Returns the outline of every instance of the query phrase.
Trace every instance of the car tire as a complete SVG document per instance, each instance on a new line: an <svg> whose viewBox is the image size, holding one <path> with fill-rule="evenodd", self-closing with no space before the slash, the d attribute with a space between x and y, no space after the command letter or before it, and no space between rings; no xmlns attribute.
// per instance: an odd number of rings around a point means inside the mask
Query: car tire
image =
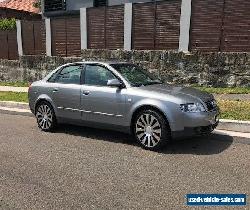
<svg viewBox="0 0 250 210"><path fill-rule="evenodd" d="M134 135L141 147L145 149L152 150L157 150L165 146L167 142L171 139L171 134L170 129L168 123L162 114L154 110L143 110L136 115L133 127L134 133Z"/></svg>
<svg viewBox="0 0 250 210"><path fill-rule="evenodd" d="M45 101L42 102L37 105L37 106L35 114L37 121L38 127L43 131L49 132L54 130L57 124L56 118L53 107L52 108L51 104Z"/></svg>

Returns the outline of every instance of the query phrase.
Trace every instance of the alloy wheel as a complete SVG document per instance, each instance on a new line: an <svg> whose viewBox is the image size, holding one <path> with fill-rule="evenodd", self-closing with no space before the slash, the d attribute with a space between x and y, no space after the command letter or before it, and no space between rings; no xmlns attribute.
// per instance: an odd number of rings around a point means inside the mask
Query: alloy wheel
<svg viewBox="0 0 250 210"><path fill-rule="evenodd" d="M51 128L53 121L53 114L51 109L48 105L44 104L42 104L38 109L36 115L37 121L41 129L45 130L49 130Z"/></svg>
<svg viewBox="0 0 250 210"><path fill-rule="evenodd" d="M138 119L136 123L136 127L135 129L136 135L137 137L144 146L148 148L152 148L156 146L159 142L161 140L161 136L162 132L160 123L157 118L150 114L146 113L143 113Z"/></svg>

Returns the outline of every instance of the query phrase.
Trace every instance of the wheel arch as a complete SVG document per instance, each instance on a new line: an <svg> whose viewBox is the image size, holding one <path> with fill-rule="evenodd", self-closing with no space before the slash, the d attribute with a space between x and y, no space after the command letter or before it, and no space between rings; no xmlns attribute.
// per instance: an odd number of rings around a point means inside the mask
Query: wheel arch
<svg viewBox="0 0 250 210"><path fill-rule="evenodd" d="M133 113L131 118L130 125L131 134L133 131L133 126L135 122L136 117L138 114L139 113L144 110L152 110L157 112L163 116L168 127L169 127L170 131L171 129L168 117L164 113L160 108L154 105L144 104L146 105L142 105L136 108Z"/></svg>
<svg viewBox="0 0 250 210"><path fill-rule="evenodd" d="M37 106L43 102L46 102L50 104L54 110L54 111L56 115L56 110L54 105L51 99L52 98L50 98L46 95L42 95L36 100L35 105L35 113L37 109Z"/></svg>

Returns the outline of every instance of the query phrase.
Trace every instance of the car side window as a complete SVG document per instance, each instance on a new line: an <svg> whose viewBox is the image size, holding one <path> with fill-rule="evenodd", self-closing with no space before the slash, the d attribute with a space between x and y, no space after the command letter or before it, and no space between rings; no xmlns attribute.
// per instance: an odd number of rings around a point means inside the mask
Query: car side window
<svg viewBox="0 0 250 210"><path fill-rule="evenodd" d="M106 68L98 65L86 65L85 70L85 84L89 85L102 86L107 86L108 80L117 79L113 73Z"/></svg>
<svg viewBox="0 0 250 210"><path fill-rule="evenodd" d="M54 82L58 83L67 84L80 84L81 72L82 69L81 66L77 65L71 65L73 66L68 66L62 69L59 74L58 73L54 81Z"/></svg>

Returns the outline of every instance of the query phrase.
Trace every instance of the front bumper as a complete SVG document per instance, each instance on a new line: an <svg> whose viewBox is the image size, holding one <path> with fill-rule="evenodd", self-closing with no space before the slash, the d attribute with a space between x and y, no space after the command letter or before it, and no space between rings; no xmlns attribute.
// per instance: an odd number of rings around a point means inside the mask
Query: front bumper
<svg viewBox="0 0 250 210"><path fill-rule="evenodd" d="M219 122L219 110L215 110L211 112L191 113L183 113L183 117L181 121L180 119L176 125L177 130L172 130L172 136L173 138L184 137L206 134L210 133L218 126Z"/></svg>

